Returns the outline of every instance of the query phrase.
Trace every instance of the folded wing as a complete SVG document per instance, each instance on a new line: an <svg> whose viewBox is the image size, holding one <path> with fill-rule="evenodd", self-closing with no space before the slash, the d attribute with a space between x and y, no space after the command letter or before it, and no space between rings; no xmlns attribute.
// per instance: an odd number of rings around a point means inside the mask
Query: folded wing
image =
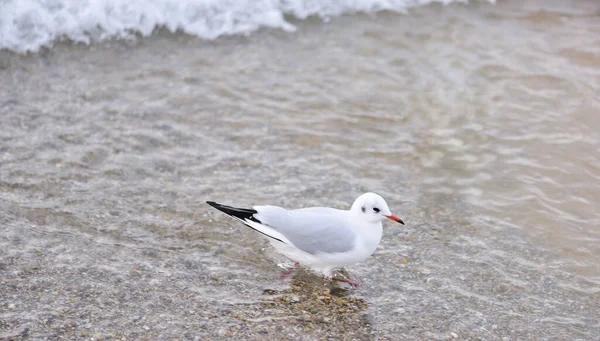
<svg viewBox="0 0 600 341"><path fill-rule="evenodd" d="M348 252L354 248L354 242L356 235L349 226L347 212L329 208L310 208L295 210L287 210L280 207L272 206L255 206L254 209L258 212L253 216L263 224L276 231L296 247L310 254L325 253L337 253Z"/></svg>

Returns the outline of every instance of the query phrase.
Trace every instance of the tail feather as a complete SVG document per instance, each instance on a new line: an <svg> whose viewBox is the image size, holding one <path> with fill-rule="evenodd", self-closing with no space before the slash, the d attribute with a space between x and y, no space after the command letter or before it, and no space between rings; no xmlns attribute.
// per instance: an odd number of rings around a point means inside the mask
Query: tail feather
<svg viewBox="0 0 600 341"><path fill-rule="evenodd" d="M283 243L288 242L285 238L275 231L268 231L272 229L262 224L263 223L253 216L258 213L256 210L252 209L237 208L220 204L212 201L207 201L206 203L220 211L240 221L249 227L258 232L268 237Z"/></svg>

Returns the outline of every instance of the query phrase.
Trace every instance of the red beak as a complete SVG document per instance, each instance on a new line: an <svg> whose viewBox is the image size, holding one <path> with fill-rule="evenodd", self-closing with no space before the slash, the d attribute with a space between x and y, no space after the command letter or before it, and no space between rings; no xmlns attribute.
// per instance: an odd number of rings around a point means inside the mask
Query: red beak
<svg viewBox="0 0 600 341"><path fill-rule="evenodd" d="M398 217L397 216L392 214L393 215L385 216L389 219L396 222L401 223L399 224L405 225L403 221Z"/></svg>

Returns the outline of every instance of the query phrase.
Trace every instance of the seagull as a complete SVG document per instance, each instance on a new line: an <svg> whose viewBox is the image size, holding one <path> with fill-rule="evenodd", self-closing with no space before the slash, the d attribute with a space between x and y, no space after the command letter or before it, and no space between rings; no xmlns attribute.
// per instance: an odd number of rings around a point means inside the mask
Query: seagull
<svg viewBox="0 0 600 341"><path fill-rule="evenodd" d="M403 221L391 212L386 202L380 195L369 192L357 197L349 211L323 207L314 207L290 210L276 206L255 206L251 209L231 207L211 201L206 201L209 205L241 222L256 231L267 237L274 248L279 252L295 262L296 266L301 264L318 273L322 273L326 277L331 277L332 270L355 264L365 260L374 253L382 237L382 222L386 218L404 225ZM355 281L341 280L352 285L357 285Z"/></svg>

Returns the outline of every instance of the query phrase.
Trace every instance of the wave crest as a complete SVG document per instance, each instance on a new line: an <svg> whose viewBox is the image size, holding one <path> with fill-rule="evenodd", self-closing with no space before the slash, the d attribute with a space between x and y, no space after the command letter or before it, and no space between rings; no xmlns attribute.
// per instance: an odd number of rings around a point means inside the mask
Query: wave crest
<svg viewBox="0 0 600 341"><path fill-rule="evenodd" d="M223 35L248 34L262 27L275 28L291 31L296 30L295 26L286 21L284 16L289 15L300 19L315 16L325 19L335 16L364 12L368 13L384 11L404 12L407 8L435 3L467 2L460 0L341 0L337 1L321 0L4 0L0 5L0 48L22 53L29 51L36 52L43 46L50 46L54 41L65 39L88 44L93 41L115 38L130 38L137 34L144 36L150 35L159 27L167 28L171 32L180 31L206 39L214 39Z"/></svg>

